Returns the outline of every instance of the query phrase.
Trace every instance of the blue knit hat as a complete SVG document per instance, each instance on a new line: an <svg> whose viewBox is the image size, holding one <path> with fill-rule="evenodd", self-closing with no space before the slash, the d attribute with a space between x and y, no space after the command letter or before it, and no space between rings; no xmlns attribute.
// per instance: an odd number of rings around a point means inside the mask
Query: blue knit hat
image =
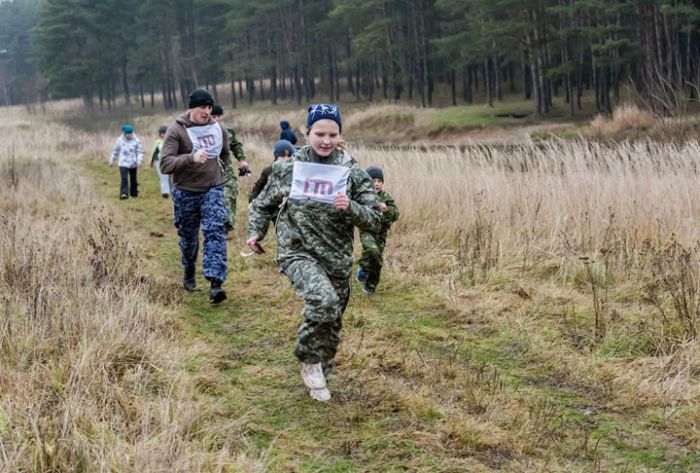
<svg viewBox="0 0 700 473"><path fill-rule="evenodd" d="M371 166L366 169L367 174L372 178L376 178L382 180L383 183L384 181L384 176L383 171L380 167Z"/></svg>
<svg viewBox="0 0 700 473"><path fill-rule="evenodd" d="M288 121L284 120L282 121L280 121L280 125L281 129L288 129L290 125Z"/></svg>
<svg viewBox="0 0 700 473"><path fill-rule="evenodd" d="M129 124L125 124L123 125L122 126L122 132L125 134L133 133L134 132L134 128L133 125Z"/></svg>
<svg viewBox="0 0 700 473"><path fill-rule="evenodd" d="M278 140L274 145L274 158L276 161L278 157L283 156L289 157L293 155L296 150L294 146L287 140Z"/></svg>
<svg viewBox="0 0 700 473"><path fill-rule="evenodd" d="M342 133L342 122L338 106L334 104L311 104L307 110L308 114L307 117L306 128L310 129L314 122L323 119L328 119L334 121L338 124L339 130Z"/></svg>

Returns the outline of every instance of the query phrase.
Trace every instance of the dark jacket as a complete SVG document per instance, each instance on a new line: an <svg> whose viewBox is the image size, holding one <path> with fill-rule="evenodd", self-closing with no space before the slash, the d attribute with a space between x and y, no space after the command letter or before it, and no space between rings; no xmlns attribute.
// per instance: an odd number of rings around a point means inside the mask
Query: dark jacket
<svg viewBox="0 0 700 473"><path fill-rule="evenodd" d="M282 130L280 134L280 140L285 140L289 141L292 145L296 145L297 139L295 135L293 130L289 126L289 122L283 121L280 125Z"/></svg>
<svg viewBox="0 0 700 473"><path fill-rule="evenodd" d="M250 193L249 198L249 203L253 201L263 190L267 182L272 171L272 166L268 166L262 170L261 175L255 183Z"/></svg>

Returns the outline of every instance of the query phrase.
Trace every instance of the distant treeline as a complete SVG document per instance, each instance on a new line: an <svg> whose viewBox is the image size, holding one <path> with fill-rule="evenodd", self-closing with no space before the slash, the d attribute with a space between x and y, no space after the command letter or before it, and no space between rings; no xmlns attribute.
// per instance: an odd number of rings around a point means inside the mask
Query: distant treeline
<svg viewBox="0 0 700 473"><path fill-rule="evenodd" d="M227 84L232 103L292 99L299 103L315 100L338 101L341 91L363 100L411 100L430 106L437 86L447 86L452 104L469 103L476 99L491 104L506 95L520 94L533 101L534 112L544 114L551 108L553 95L565 97L573 115L580 107L584 90L592 90L597 111L610 112L623 86L631 84L641 100L657 112L672 113L688 98L697 97L700 66L700 0L180 0L0 0L0 104L26 103L49 98L82 97L88 107L113 108L117 95L150 107L159 95L167 108L182 107L189 90L205 86L218 95L216 84Z"/></svg>

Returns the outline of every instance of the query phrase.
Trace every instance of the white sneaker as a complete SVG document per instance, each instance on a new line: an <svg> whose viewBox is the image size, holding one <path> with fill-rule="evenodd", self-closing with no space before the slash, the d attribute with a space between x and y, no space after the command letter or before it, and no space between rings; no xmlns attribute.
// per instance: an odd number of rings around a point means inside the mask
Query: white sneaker
<svg viewBox="0 0 700 473"><path fill-rule="evenodd" d="M331 399L331 394L327 388L322 388L324 389L312 389L309 391L309 395L314 399L321 402L325 402Z"/></svg>
<svg viewBox="0 0 700 473"><path fill-rule="evenodd" d="M302 363L301 372L301 376L305 385L312 390L322 390L326 388L326 380L322 368L322 363L313 363L315 364ZM328 392L328 398L331 396Z"/></svg>

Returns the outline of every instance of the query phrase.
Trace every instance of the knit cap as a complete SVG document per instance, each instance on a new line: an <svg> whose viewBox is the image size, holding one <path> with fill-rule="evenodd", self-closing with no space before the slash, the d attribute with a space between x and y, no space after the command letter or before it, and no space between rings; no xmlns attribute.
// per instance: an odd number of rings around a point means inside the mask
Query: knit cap
<svg viewBox="0 0 700 473"><path fill-rule="evenodd" d="M190 93L189 97L188 108L190 109L208 105L213 107L214 103L212 95L204 89L196 89Z"/></svg>
<svg viewBox="0 0 700 473"><path fill-rule="evenodd" d="M211 113L212 116L222 116L224 115L224 111L222 106L220 104L216 104L214 105L213 105Z"/></svg>
<svg viewBox="0 0 700 473"><path fill-rule="evenodd" d="M342 132L342 122L338 106L334 104L313 104L308 107L307 112L308 112L307 117L306 128L310 129L314 122L323 119L327 119L335 121L338 125L340 131Z"/></svg>
<svg viewBox="0 0 700 473"><path fill-rule="evenodd" d="M372 178L377 178L381 180L383 183L384 179L384 176L382 168L371 166L366 169L367 174Z"/></svg>
<svg viewBox="0 0 700 473"><path fill-rule="evenodd" d="M129 124L123 124L121 129L124 134L134 133L134 129L133 125Z"/></svg>
<svg viewBox="0 0 700 473"><path fill-rule="evenodd" d="M280 125L281 129L288 129L290 125L288 121L284 120L282 121L280 121Z"/></svg>
<svg viewBox="0 0 700 473"><path fill-rule="evenodd" d="M296 150L294 146L287 140L278 140L274 145L274 158L276 161L278 157L283 156L289 157L293 155Z"/></svg>

